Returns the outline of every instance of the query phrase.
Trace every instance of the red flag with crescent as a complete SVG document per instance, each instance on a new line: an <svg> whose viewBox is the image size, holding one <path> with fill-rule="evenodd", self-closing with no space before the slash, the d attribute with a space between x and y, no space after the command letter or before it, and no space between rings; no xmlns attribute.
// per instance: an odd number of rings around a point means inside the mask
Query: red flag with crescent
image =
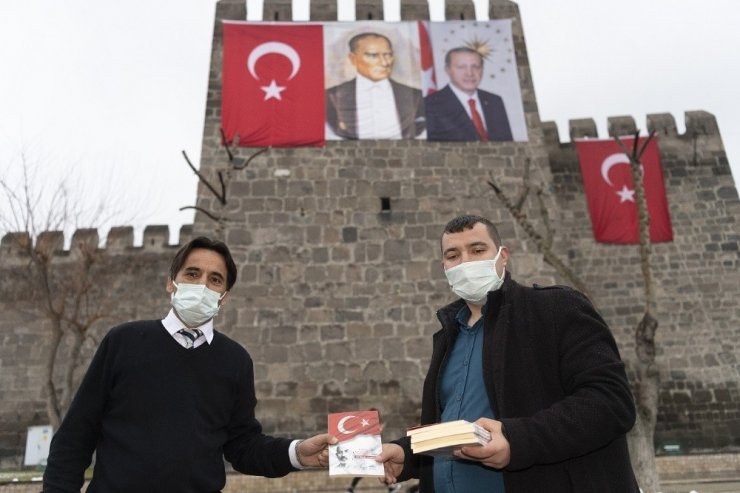
<svg viewBox="0 0 740 493"><path fill-rule="evenodd" d="M614 140L595 140L588 139L575 141L595 240L604 243L630 244L639 243L639 228L635 192L628 157ZM673 236L657 139L653 138L642 155L643 179L649 219L650 242L672 242ZM621 138L626 148L631 151L634 138ZM638 142L638 149L643 145L645 138L641 137Z"/></svg>
<svg viewBox="0 0 740 493"><path fill-rule="evenodd" d="M232 143L238 136L238 146L263 147L324 146L324 98L323 30L321 25L282 25L224 21L222 108L222 125L227 143Z"/></svg>
<svg viewBox="0 0 740 493"><path fill-rule="evenodd" d="M328 414L328 433L336 437L341 442L352 439L359 435L380 435L381 431L380 426L380 420L378 411L372 410L358 411L335 413Z"/></svg>

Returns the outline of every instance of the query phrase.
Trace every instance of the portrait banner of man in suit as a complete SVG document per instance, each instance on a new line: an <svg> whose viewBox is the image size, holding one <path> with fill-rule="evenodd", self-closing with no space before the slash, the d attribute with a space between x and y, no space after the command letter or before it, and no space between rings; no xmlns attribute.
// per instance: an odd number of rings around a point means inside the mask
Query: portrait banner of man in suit
<svg viewBox="0 0 740 493"><path fill-rule="evenodd" d="M434 69L438 90L428 92L425 98L427 137L429 141L527 141L528 137L512 35L511 19L484 21L457 21L441 23L433 23L429 25L434 64Z"/></svg>
<svg viewBox="0 0 740 493"><path fill-rule="evenodd" d="M353 23L324 24L326 132L326 140L363 139L426 139L425 127L424 102L421 90L418 27L416 23L357 22Z"/></svg>

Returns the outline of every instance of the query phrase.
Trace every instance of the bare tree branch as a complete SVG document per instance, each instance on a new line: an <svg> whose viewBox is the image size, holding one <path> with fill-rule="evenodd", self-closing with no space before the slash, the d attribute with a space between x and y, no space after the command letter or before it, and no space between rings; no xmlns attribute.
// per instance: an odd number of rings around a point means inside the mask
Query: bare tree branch
<svg viewBox="0 0 740 493"><path fill-rule="evenodd" d="M210 183L194 166L188 157L186 152L183 149L182 153L188 165L191 169L197 176L202 183L210 190L223 206L226 204L226 192L225 185L223 179L222 174L219 170L218 174L221 186L221 190L219 193Z"/></svg>
<svg viewBox="0 0 740 493"><path fill-rule="evenodd" d="M241 170L247 167L253 159L269 150L269 148L262 148L254 153L241 165L234 164L233 167L237 170Z"/></svg>
<svg viewBox="0 0 740 493"><path fill-rule="evenodd" d="M227 141L224 129L221 127L219 129L222 139L222 144L226 151L230 162L232 162L234 159L233 153L232 153L228 144Z"/></svg>
<svg viewBox="0 0 740 493"><path fill-rule="evenodd" d="M501 189L497 184L495 179L492 175L487 183L494 191L499 200L509 211L520 226L525 232L535 243L542 255L544 260L555 269L562 276L568 280L570 284L583 293L588 294L585 285L575 273L561 261L559 257L553 253L549 245L552 240L546 240L541 234L537 232L533 225L525 213L521 211Z"/></svg>
<svg viewBox="0 0 740 493"><path fill-rule="evenodd" d="M179 208L180 211L190 209L194 209L200 212L201 212L207 216L211 219L218 222L222 219L212 214L208 211L200 207L196 206L184 206Z"/></svg>

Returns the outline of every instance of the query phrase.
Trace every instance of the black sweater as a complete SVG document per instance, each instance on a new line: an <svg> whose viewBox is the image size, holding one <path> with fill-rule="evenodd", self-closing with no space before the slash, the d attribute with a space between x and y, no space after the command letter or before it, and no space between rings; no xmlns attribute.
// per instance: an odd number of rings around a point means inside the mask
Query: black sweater
<svg viewBox="0 0 740 493"><path fill-rule="evenodd" d="M254 414L256 402L252 360L244 348L221 333L215 332L212 342L193 349L186 349L177 343L158 320L127 323L112 329L103 340L95 355L65 418L53 439L44 479L44 493L81 491L84 469L90 465L92 453L96 449L96 465L88 492L189 492L206 493L220 491L225 483L223 456L240 472L277 478L292 471L288 451L290 440L265 436Z"/></svg>

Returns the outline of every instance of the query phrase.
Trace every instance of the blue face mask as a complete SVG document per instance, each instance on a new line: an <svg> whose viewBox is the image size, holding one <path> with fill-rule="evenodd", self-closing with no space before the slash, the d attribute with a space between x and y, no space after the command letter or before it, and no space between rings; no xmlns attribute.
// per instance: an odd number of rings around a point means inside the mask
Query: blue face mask
<svg viewBox="0 0 740 493"><path fill-rule="evenodd" d="M501 277L497 274L496 265L502 251L502 247L500 247L495 258L491 260L486 260L465 262L444 271L452 291L466 301L473 304L480 305L484 304L490 291L499 290L503 283L505 275L505 267L503 268Z"/></svg>
<svg viewBox="0 0 740 493"><path fill-rule="evenodd" d="M227 293L220 294L210 289L205 285L201 284L188 284L184 283L178 284L173 281L176 290L171 296L171 303L178 317L189 327L196 327L206 322L216 316L219 310L219 303Z"/></svg>

